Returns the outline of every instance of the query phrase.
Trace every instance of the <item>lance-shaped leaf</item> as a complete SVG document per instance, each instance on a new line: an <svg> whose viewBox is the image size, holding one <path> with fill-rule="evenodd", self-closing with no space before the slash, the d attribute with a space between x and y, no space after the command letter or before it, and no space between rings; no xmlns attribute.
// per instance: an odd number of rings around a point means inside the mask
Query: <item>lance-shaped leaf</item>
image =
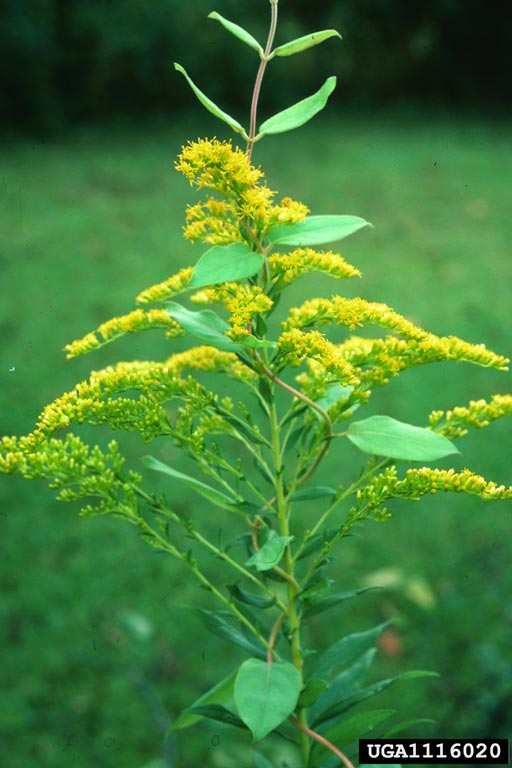
<svg viewBox="0 0 512 768"><path fill-rule="evenodd" d="M233 623L234 619L232 614L227 611L220 611L214 612L203 609L199 609L203 617L206 628L213 634L229 642L242 648L247 651L252 655L262 659L266 658L266 648L254 637L246 635L243 630Z"/></svg>
<svg viewBox="0 0 512 768"><path fill-rule="evenodd" d="M180 472L151 456L144 456L143 461L144 465L149 469L165 474L183 483L211 502L218 506L232 511L236 509L237 499L230 497L222 492L200 481L193 477Z"/></svg>
<svg viewBox="0 0 512 768"><path fill-rule="evenodd" d="M311 714L314 728L322 722L321 733L334 726L339 715L345 712L357 704L380 693L398 681L417 678L436 677L436 673L421 670L417 671L413 670L393 677L384 679L366 687L352 684L349 680L344 677L345 673L334 680L332 686L316 701ZM322 711L312 712L315 707L319 710L327 704L328 698L331 704Z"/></svg>
<svg viewBox="0 0 512 768"><path fill-rule="evenodd" d="M264 598L246 590L235 584L233 585L227 585L228 590L234 599L242 603L247 604L262 609L270 608L275 604L276 598Z"/></svg>
<svg viewBox="0 0 512 768"><path fill-rule="evenodd" d="M190 713L195 707L216 704L221 705L226 703L232 698L235 678L237 673L237 669L224 678L198 699L194 703L191 707L184 711L173 724L169 732L187 728L195 724L203 718L205 714Z"/></svg>
<svg viewBox="0 0 512 768"><path fill-rule="evenodd" d="M337 495L337 489L326 486L311 486L297 491L290 497L292 501L297 501L316 500L322 498L331 498Z"/></svg>
<svg viewBox="0 0 512 768"><path fill-rule="evenodd" d="M218 245L213 247L201 256L196 265L187 287L197 288L227 282L235 281L254 276L261 268L264 260L262 254L253 252L248 245L239 242L226 245Z"/></svg>
<svg viewBox="0 0 512 768"><path fill-rule="evenodd" d="M307 122L324 108L330 95L333 91L336 85L336 77L333 76L328 78L320 89L311 96L304 99L292 106L273 116L264 122L260 127L259 135L270 134L275 134L292 130L301 126Z"/></svg>
<svg viewBox="0 0 512 768"><path fill-rule="evenodd" d="M273 768L273 766L268 760L265 756L258 752L252 751L252 755L256 768Z"/></svg>
<svg viewBox="0 0 512 768"><path fill-rule="evenodd" d="M375 587L364 587L348 592L335 594L306 604L303 611L303 616L311 616L325 611L335 607L346 601L367 592L377 588ZM302 554L302 556L309 546L307 544ZM338 529L333 529L333 536ZM321 536L318 541L322 541Z"/></svg>
<svg viewBox="0 0 512 768"><path fill-rule="evenodd" d="M316 32L300 37L274 49L271 56L289 56L300 52L317 45L330 38L335 37L342 39L340 33L335 30L331 29Z"/></svg>
<svg viewBox="0 0 512 768"><path fill-rule="evenodd" d="M276 226L268 231L268 240L274 245L283 245L306 246L317 245L341 240L356 232L366 226L373 226L361 217L349 215L314 215L294 224Z"/></svg>
<svg viewBox="0 0 512 768"><path fill-rule="evenodd" d="M276 662L270 663L253 658L248 660L241 665L235 681L234 690L234 697L239 716L252 732L255 741L262 739L286 720L296 707L300 691L301 683L300 674L290 662Z"/></svg>
<svg viewBox="0 0 512 768"><path fill-rule="evenodd" d="M264 53L263 48L253 36L243 28L237 24L232 22L225 18L220 14L214 11L209 14L208 17L209 18L219 21L224 28L240 40L256 50L262 56Z"/></svg>
<svg viewBox="0 0 512 768"><path fill-rule="evenodd" d="M243 351L243 347L225 336L225 332L230 328L229 324L211 310L193 311L189 310L176 302L168 302L165 306L167 313L181 325L183 329L206 344L213 346L223 351L239 352Z"/></svg>
<svg viewBox="0 0 512 768"><path fill-rule="evenodd" d="M203 704L201 705L196 705L187 709L190 713L215 720L220 722L240 728L245 729L246 727L243 722L238 716L222 705L218 704Z"/></svg>
<svg viewBox="0 0 512 768"><path fill-rule="evenodd" d="M378 415L361 421L351 423L346 433L348 438L361 450L366 453L379 455L397 459L408 460L431 461L459 452L453 443L445 437L429 430L398 421L390 417Z"/></svg>
<svg viewBox="0 0 512 768"><path fill-rule="evenodd" d="M318 656L314 661L312 675L315 677L327 679L331 675L332 671L342 667L346 667L353 662L365 652L374 645L375 641L389 623L389 621L364 632L351 634L342 638L332 645Z"/></svg>
<svg viewBox="0 0 512 768"><path fill-rule="evenodd" d="M339 723L324 734L325 739L330 742L341 746L351 743L363 737L374 729L376 726L396 713L394 709L380 709L361 712L344 719ZM317 742L313 747L313 753L316 757L327 749L324 745Z"/></svg>
<svg viewBox="0 0 512 768"><path fill-rule="evenodd" d="M390 738L395 735L404 731L412 728L416 729L418 725L436 725L438 724L436 720L429 718L417 718L405 721L404 721L393 726L387 730L382 734L382 738Z"/></svg>
<svg viewBox="0 0 512 768"><path fill-rule="evenodd" d="M167 302L165 307L169 315L174 319L189 333L206 344L221 350L235 353L244 351L244 348L277 347L276 342L257 338L251 335L245 337L236 343L224 334L231 328L228 323L211 310L192 311L176 302Z"/></svg>
<svg viewBox="0 0 512 768"><path fill-rule="evenodd" d="M235 132L245 135L244 127L237 121L221 109L198 88L181 65L175 62L174 66L176 70L183 74L193 92L206 109L218 118L229 125Z"/></svg>
<svg viewBox="0 0 512 768"><path fill-rule="evenodd" d="M313 705L316 700L327 688L327 684L325 680L313 677L308 680L305 686L302 690L299 699L299 706L304 707L309 707Z"/></svg>
<svg viewBox="0 0 512 768"><path fill-rule="evenodd" d="M269 570L274 567L279 563L287 545L293 538L293 536L280 536L271 530L267 540L264 545L247 560L245 566L255 566L258 571L264 571Z"/></svg>

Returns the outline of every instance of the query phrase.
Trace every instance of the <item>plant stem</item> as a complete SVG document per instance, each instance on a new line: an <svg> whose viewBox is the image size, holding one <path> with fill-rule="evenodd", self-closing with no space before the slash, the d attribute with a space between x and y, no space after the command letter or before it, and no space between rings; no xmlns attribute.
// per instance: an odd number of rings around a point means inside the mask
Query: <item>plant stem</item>
<svg viewBox="0 0 512 768"><path fill-rule="evenodd" d="M277 2L271 1L271 22L266 47L259 66L254 87L251 105L250 125L250 129L247 146L247 154L250 160L256 135L256 124L258 103L262 82L268 58L271 52L277 25L278 7Z"/></svg>
<svg viewBox="0 0 512 768"><path fill-rule="evenodd" d="M250 571L233 559L225 552L216 546L196 530L190 520L184 519L163 504L147 494L141 489L136 486L133 486L136 493L143 499L144 499L153 512L161 513L183 527L191 537L203 546L211 551L220 559L224 561L261 589L265 593L267 597L273 599L280 610L284 611L285 607L279 598L259 579ZM171 554L176 556L179 551L173 547Z"/></svg>
<svg viewBox="0 0 512 768"><path fill-rule="evenodd" d="M275 383L283 389L302 401L311 408L321 415L325 423L326 432L324 444L309 469L298 479L294 485L294 489L298 488L312 476L315 472L325 456L330 446L330 444L334 436L332 423L327 411L305 395L277 377L266 365L263 365L263 372Z"/></svg>
<svg viewBox="0 0 512 768"><path fill-rule="evenodd" d="M289 719L301 732L306 734L327 748L341 760L347 768L354 768L353 763L336 747L330 742L319 734L309 728L294 717L290 715Z"/></svg>
<svg viewBox="0 0 512 768"><path fill-rule="evenodd" d="M283 570L288 575L287 584L287 616L293 663L300 675L302 689L303 669L303 657L300 636L300 619L296 604L298 593L297 584L294 573L294 563L289 544L287 545L283 557ZM276 509L280 535L286 537L290 535L288 504L286 498L283 481L283 469L280 440L279 421L274 399L270 406L270 416L272 439L272 452L275 475ZM309 739L306 731L302 728L301 732L300 745L304 764L307 765L309 758ZM307 729L306 713L304 707L297 707L297 720Z"/></svg>
<svg viewBox="0 0 512 768"><path fill-rule="evenodd" d="M273 650L277 637L279 631L284 620L286 616L286 613L281 613L274 624L269 638L269 649L267 653L267 663L271 664L273 660Z"/></svg>
<svg viewBox="0 0 512 768"><path fill-rule="evenodd" d="M183 562L194 574L199 581L206 589L217 597L242 624L246 626L253 636L260 641L267 651L274 654L278 658L280 657L269 644L267 640L260 632L232 602L232 601L216 588L202 572L195 561L186 553L182 552L173 545L154 529L142 518L138 518L135 522L143 533L151 540L158 543L161 548Z"/></svg>
<svg viewBox="0 0 512 768"><path fill-rule="evenodd" d="M366 482L367 478L372 476L387 464L390 462L388 458L382 460L370 469L365 470L356 481L355 481L345 490L339 495L318 520L317 522L309 532L308 540L312 538L323 525L327 519L340 503L352 494L356 492L356 490ZM299 554L303 547L302 544L296 554ZM303 542L306 544L307 540Z"/></svg>

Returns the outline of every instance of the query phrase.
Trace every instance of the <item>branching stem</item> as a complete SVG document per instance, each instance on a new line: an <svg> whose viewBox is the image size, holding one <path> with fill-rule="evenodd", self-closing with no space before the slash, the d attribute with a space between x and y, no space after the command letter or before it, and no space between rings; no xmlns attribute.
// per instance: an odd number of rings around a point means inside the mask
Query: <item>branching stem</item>
<svg viewBox="0 0 512 768"><path fill-rule="evenodd" d="M299 730L318 742L324 746L337 756L347 768L354 768L353 763L341 751L325 738L305 725L292 715L289 719Z"/></svg>
<svg viewBox="0 0 512 768"><path fill-rule="evenodd" d="M279 631L286 616L286 612L282 612L278 617L272 628L271 633L269 637L269 648L267 652L267 661L270 665L273 660L273 651L277 638Z"/></svg>

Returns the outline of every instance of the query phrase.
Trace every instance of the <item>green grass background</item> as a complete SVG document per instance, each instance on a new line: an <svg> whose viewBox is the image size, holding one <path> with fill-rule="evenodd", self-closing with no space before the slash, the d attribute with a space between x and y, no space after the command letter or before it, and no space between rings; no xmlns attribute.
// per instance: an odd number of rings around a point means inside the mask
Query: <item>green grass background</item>
<svg viewBox="0 0 512 768"><path fill-rule="evenodd" d="M8 768L36 765L54 768L193 766L201 764L227 768L250 765L248 740L212 723L185 732L162 748L162 734L172 719L242 656L205 633L191 606L207 605L205 595L176 564L149 551L127 525L113 519L80 520L73 505L58 504L42 484L1 476L0 611L2 696L0 700L0 751ZM27 433L43 406L93 370L122 358L164 358L173 348L157 334L126 339L89 357L66 362L61 347L111 317L131 310L136 293L194 261L202 251L181 239L184 205L196 197L172 165L180 146L191 137L219 132L217 124L198 127L197 119L139 129L115 126L51 141L14 141L0 147L0 261L2 276L0 312L0 434ZM306 202L314 213L351 213L364 216L376 226L342 243L341 253L364 272L364 280L339 283L313 275L296 285L290 301L337 291L385 302L430 330L484 343L501 354L512 355L510 311L512 218L510 126L502 123L373 116L321 119L314 127L259 143L254 158L264 166L271 187ZM369 582L387 584L385 590L367 595L312 626L312 642L323 643L391 616L401 620L379 658L376 672L390 674L416 667L436 669L440 680L397 686L377 704L439 719L436 735L448 737L507 736L512 729L511 502L483 504L469 497L438 495L419 504L396 503L393 521L364 527L342 548L336 571L342 589ZM429 411L512 390L510 375L452 363L407 372L376 395L367 409L424 425ZM507 419L461 441L462 456L454 461L499 482L512 483L512 423ZM230 521L176 487L173 502L185 506L216 535L229 536ZM331 452L323 477L345 483L361 460L354 448L342 455ZM132 436L126 443L133 453L146 451Z"/></svg>

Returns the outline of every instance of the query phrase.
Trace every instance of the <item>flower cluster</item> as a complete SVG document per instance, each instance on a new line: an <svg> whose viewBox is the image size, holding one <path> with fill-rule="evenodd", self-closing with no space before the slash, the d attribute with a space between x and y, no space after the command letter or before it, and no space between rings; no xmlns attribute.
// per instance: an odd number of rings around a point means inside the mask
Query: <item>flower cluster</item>
<svg viewBox="0 0 512 768"><path fill-rule="evenodd" d="M137 333L148 329L159 328L165 329L167 336L174 337L184 335L181 327L176 321L172 319L164 309L154 309L147 311L136 309L126 315L113 318L99 326L97 330L88 334L82 338L74 341L64 347L68 358L88 353L128 333Z"/></svg>
<svg viewBox="0 0 512 768"><path fill-rule="evenodd" d="M204 201L187 207L184 236L192 242L201 241L212 245L225 244L238 241L245 241L251 244L262 241L270 229L278 224L294 223L303 219L308 214L308 207L285 196L279 205L274 203L275 194L264 182L263 172L251 164L247 154L237 147L233 148L231 142L221 142L214 139L190 142L183 150L175 166L191 183L201 189L207 189L221 195L221 200L211 196Z"/></svg>
<svg viewBox="0 0 512 768"><path fill-rule="evenodd" d="M221 351L213 347L202 345L172 356L165 362L164 367L172 374L179 376L185 371L190 370L202 371L211 373L216 372L222 373L234 380L247 383L253 383L256 379L256 374L252 369L238 360L235 354L228 352Z"/></svg>
<svg viewBox="0 0 512 768"><path fill-rule="evenodd" d="M166 280L150 287L141 292L136 298L136 303L141 304L159 302L170 298L183 292L187 287L193 273L193 267L185 267L176 274L170 277Z"/></svg>
<svg viewBox="0 0 512 768"><path fill-rule="evenodd" d="M418 500L425 495L443 492L465 493L477 496L485 501L512 498L512 486L498 485L466 469L458 472L454 469L445 470L427 467L408 469L404 478L399 478L395 465L391 466L373 478L370 483L357 492L357 505L350 510L347 522L351 525L358 521L369 518L381 521L388 519L390 513L383 503L393 498L404 498L410 500Z"/></svg>
<svg viewBox="0 0 512 768"><path fill-rule="evenodd" d="M345 384L355 384L359 383L354 367L347 360L337 345L328 340L323 334L316 330L305 332L298 329L292 329L283 333L278 340L278 348L281 354L283 363L291 367L298 367L305 359L320 362L323 370L332 373Z"/></svg>
<svg viewBox="0 0 512 768"><path fill-rule="evenodd" d="M234 340L243 338L252 332L251 325L253 319L256 315L268 312L272 308L273 302L262 290L258 285L251 286L239 283L231 282L206 288L198 292L191 297L196 303L203 304L215 302L223 304L230 313L229 320L231 328L226 334Z"/></svg>
<svg viewBox="0 0 512 768"><path fill-rule="evenodd" d="M219 141L214 138L213 140L203 139L189 142L183 149L175 165L176 169L186 177L192 186L219 192L223 197L230 198L250 188L257 186L264 175L260 168L252 166L246 153L237 147L233 148L231 141Z"/></svg>
<svg viewBox="0 0 512 768"><path fill-rule="evenodd" d="M74 435L70 434L63 439L54 439L35 441L32 436L22 437L4 437L0 444L0 473L18 473L28 479L41 478L49 479L51 487L60 491L57 499L66 501L88 499L93 501L82 508L82 514L95 514L112 512L129 519L135 519L138 515L138 506L135 488L141 483L142 478L136 472L124 470L124 460L115 441L111 441L106 452L101 450L98 446L91 447Z"/></svg>
<svg viewBox="0 0 512 768"><path fill-rule="evenodd" d="M206 201L187 206L186 211L186 224L183 231L185 238L191 242L202 242L212 245L224 245L234 242L244 242L243 232L237 219L237 212L234 204L226 201L210 197Z"/></svg>
<svg viewBox="0 0 512 768"><path fill-rule="evenodd" d="M317 339L315 354L298 354L304 350L303 338L314 332L295 329L285 330L278 341L279 348L287 351L287 364L298 364L308 357L308 371L301 373L297 379L305 394L314 399L324 393L327 384L335 380L331 375L337 371L332 359L344 361L345 376L340 376L341 383L354 385L349 404L353 402L365 402L373 389L386 385L392 377L409 368L440 361L451 360L506 370L508 359L489 350L482 344L471 344L456 337L439 337L427 332L418 333L418 338L399 338L394 335L376 339L351 336L341 344L334 345L322 336L324 343ZM494 407L507 408L508 400L502 403L498 400ZM297 348L297 354L290 358L290 346ZM352 370L352 377L346 376ZM291 325L287 321L285 329Z"/></svg>
<svg viewBox="0 0 512 768"><path fill-rule="evenodd" d="M459 406L447 411L436 410L430 414L429 419L431 428L451 439L465 435L470 428L480 428L488 426L491 422L504 416L512 414L512 395L494 395L489 403L484 400L470 401L469 406Z"/></svg>
<svg viewBox="0 0 512 768"><path fill-rule="evenodd" d="M283 323L283 329L300 328L311 326L321 326L329 323L333 323L347 327L351 330L364 324L375 325L389 330L406 338L419 340L428 336L427 332L412 323L383 303L369 302L360 298L346 298L334 295L331 299L316 298L306 301L302 306L291 309L288 319Z"/></svg>
<svg viewBox="0 0 512 768"><path fill-rule="evenodd" d="M331 251L316 251L311 248L298 248L287 254L274 253L268 259L272 278L279 279L282 285L286 286L303 275L316 271L324 273L336 278L342 278L361 277L361 272L344 260L342 256Z"/></svg>
<svg viewBox="0 0 512 768"><path fill-rule="evenodd" d="M75 423L107 424L114 430L137 431L146 442L164 434L173 435L173 430L163 403L173 398L178 398L187 403L189 407L198 412L214 404L215 397L191 377L181 379L166 364L136 361L129 363L121 363L92 374L89 381L84 381L45 407L31 436L36 443L46 439L58 430L65 429Z"/></svg>

